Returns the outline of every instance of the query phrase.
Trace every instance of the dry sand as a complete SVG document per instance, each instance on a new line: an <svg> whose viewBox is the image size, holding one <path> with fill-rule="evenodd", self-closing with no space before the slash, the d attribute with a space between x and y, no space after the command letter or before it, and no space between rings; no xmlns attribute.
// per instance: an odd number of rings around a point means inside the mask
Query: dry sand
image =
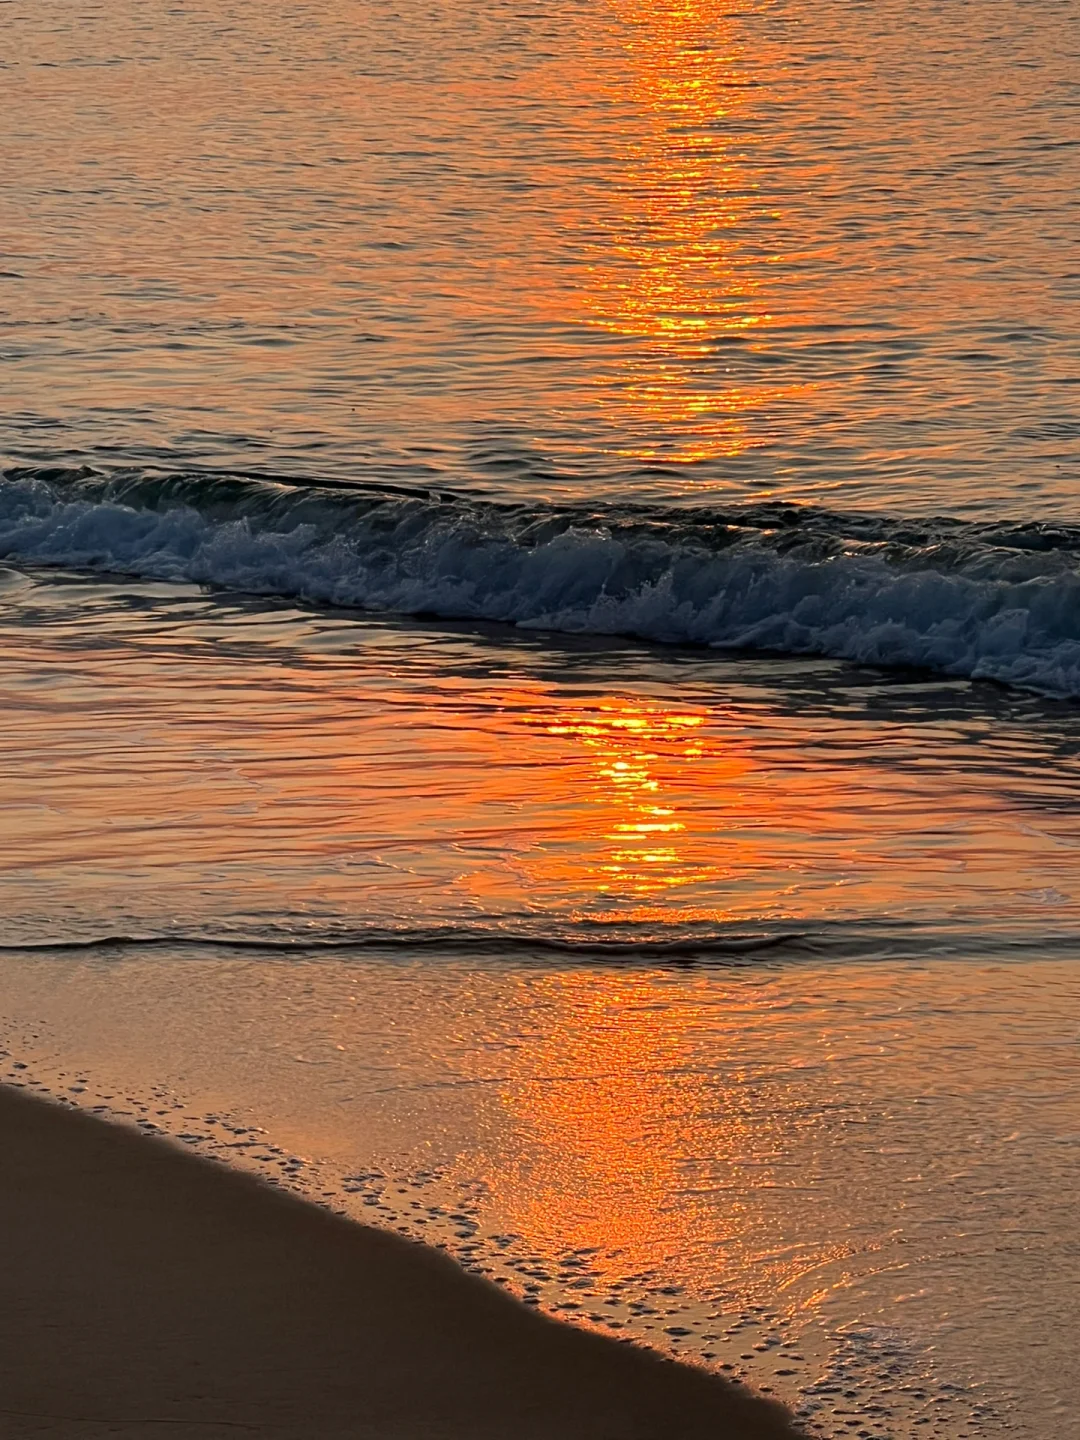
<svg viewBox="0 0 1080 1440"><path fill-rule="evenodd" d="M713 1376L541 1317L431 1250L320 1211L244 1176L193 1158L170 1145L0 1087L0 1284L0 1433L5 1437L174 1437L223 1440L246 1434L302 1440L347 1436L362 1440L489 1440L662 1440L791 1437L796 1433L780 1410Z"/></svg>

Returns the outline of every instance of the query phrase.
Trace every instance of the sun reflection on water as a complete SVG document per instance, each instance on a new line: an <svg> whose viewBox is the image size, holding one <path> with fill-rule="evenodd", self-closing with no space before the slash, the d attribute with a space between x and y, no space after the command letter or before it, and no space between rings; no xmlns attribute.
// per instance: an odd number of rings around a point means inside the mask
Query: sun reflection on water
<svg viewBox="0 0 1080 1440"><path fill-rule="evenodd" d="M687 826L676 805L671 767L702 758L704 751L700 733L707 717L701 713L610 702L552 717L537 716L536 722L550 735L571 738L587 752L590 760L590 783L587 790L588 825L599 848L586 866L598 895L619 894L645 898L705 878L705 869L683 857L678 841Z"/></svg>
<svg viewBox="0 0 1080 1440"><path fill-rule="evenodd" d="M628 128L618 184L622 201L597 220L602 238L591 250L583 299L588 324L638 344L620 349L621 373L596 375L597 402L617 412L628 438L617 452L629 458L685 463L735 455L765 441L768 411L806 389L803 383L734 380L723 356L725 345L749 343L772 322L767 292L770 269L784 258L769 252L769 236L780 217L746 156L755 110L773 101L745 57L745 17L757 7L665 0L609 0L624 30L632 80L632 103L644 123Z"/></svg>

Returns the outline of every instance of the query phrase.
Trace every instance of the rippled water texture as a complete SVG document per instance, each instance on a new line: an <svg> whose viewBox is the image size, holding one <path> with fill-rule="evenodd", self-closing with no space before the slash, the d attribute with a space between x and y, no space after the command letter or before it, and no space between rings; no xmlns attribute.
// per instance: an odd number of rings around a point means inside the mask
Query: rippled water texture
<svg viewBox="0 0 1080 1440"><path fill-rule="evenodd" d="M931 678L878 676L822 662L749 661L583 640L575 642L365 622L347 615L205 598L196 589L6 572L2 572L0 817L13 840L0 859L0 943L55 943L118 936L373 943L397 935L404 944L511 950L516 945L725 954L749 942L783 941L801 953L925 953L1080 937L1080 716L1072 706Z"/></svg>
<svg viewBox="0 0 1080 1440"><path fill-rule="evenodd" d="M130 4L5 5L0 90L5 157L0 182L0 338L6 406L0 448L19 460L110 458L289 469L305 475L431 481L507 496L680 500L787 497L906 513L1075 519L1080 242L1079 17L1075 0L987 0L981 4L558 0L549 5L219 1Z"/></svg>
<svg viewBox="0 0 1080 1440"><path fill-rule="evenodd" d="M1076 1434L1072 1370L1077 1159L1078 713L1072 704L925 675L860 671L834 662L762 659L390 620L203 593L197 587L9 568L0 574L0 823L9 839L0 858L0 1076L164 1131L354 1213L440 1244L554 1313L733 1370L803 1406L830 1440L855 1427L873 1440Z"/></svg>

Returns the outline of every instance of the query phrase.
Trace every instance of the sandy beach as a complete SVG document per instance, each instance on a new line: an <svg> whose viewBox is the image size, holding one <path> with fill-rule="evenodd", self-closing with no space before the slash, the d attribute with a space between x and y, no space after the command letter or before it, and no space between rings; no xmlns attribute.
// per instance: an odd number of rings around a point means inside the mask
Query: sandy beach
<svg viewBox="0 0 1080 1440"><path fill-rule="evenodd" d="M0 1312L0 1423L6 1436L145 1437L167 1434L213 1440L244 1433L277 1437L378 1437L383 1440L502 1437L614 1440L795 1436L783 1411L706 1373L541 1317L431 1250L325 1213L239 1174L188 1156L170 1145L7 1089L0 1090L0 1135L4 1164L0 1195L5 1302Z"/></svg>

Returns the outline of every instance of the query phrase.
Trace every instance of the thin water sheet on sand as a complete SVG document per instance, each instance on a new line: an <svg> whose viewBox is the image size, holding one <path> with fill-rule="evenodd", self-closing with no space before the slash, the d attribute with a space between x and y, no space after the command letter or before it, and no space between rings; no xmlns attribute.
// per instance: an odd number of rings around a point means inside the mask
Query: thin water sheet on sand
<svg viewBox="0 0 1080 1440"><path fill-rule="evenodd" d="M70 1114L0 1088L0 1226L3 1236L5 1302L0 1320L0 1423L11 1440L40 1436L79 1440L103 1434L136 1440L167 1433L216 1440L239 1433L326 1440L468 1440L514 1434L536 1440L607 1435L623 1440L737 1436L745 1440L779 1440L795 1434L779 1410L719 1379L544 1320L429 1251L339 1219L242 1177L84 1116Z"/></svg>

